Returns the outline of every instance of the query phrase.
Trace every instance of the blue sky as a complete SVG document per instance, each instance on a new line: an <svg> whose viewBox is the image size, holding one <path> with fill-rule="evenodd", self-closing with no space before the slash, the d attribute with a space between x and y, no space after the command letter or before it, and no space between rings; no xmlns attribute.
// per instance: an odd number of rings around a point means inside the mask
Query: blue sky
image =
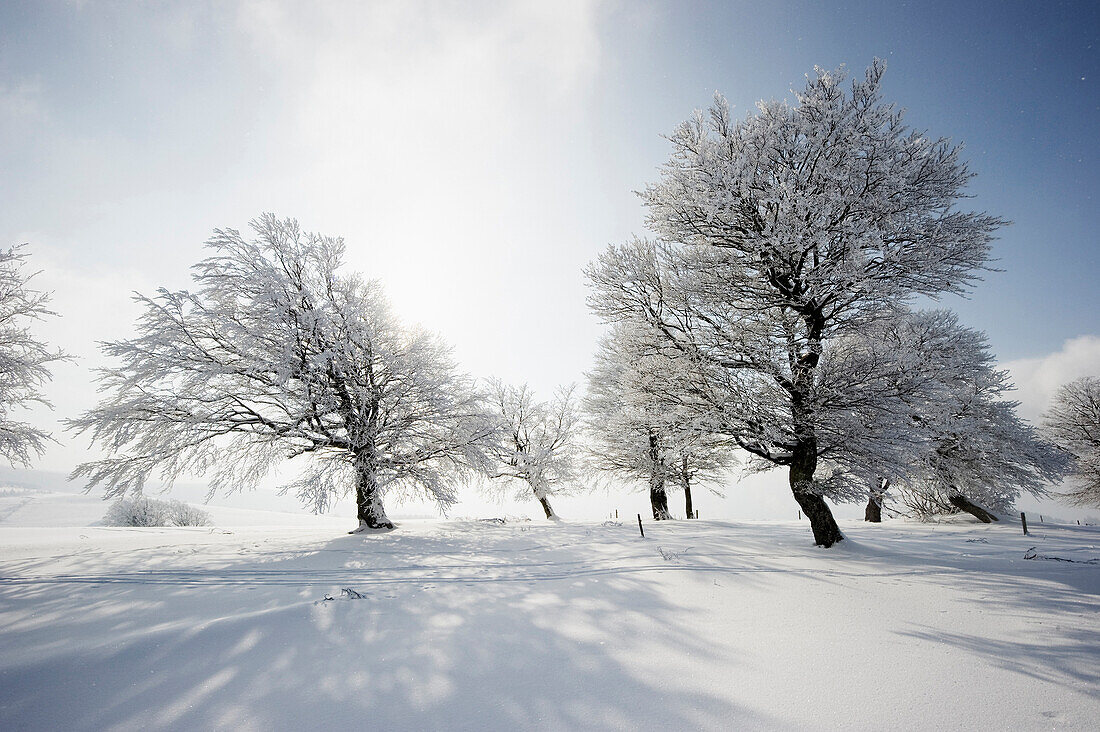
<svg viewBox="0 0 1100 732"><path fill-rule="evenodd" d="M970 205L1013 220L995 247L1002 272L990 273L968 301L949 300L967 323L985 330L1003 361L1048 358L1069 339L1100 335L1097 229L1100 3L1027 3L748 2L348 3L215 2L167 4L5 2L0 12L0 242L27 242L62 318L44 327L46 335L81 358L62 368L52 389L57 419L94 403L87 369L99 364L94 341L127 336L135 314L126 293L182 285L213 227L242 227L262 210L299 218L306 228L347 237L350 267L384 280L398 313L445 334L470 372L530 383L540 392L582 378L601 326L587 313L582 269L603 246L642 232L644 213L634 192L654 179L670 148L662 137L720 90L742 115L760 98L789 98L814 66L846 66L859 75L875 56L888 60L884 96L909 110L909 124L963 143L975 177ZM43 461L54 470L70 468L84 450L65 438ZM1076 371L1100 371L1099 345L1074 361Z"/></svg>
<svg viewBox="0 0 1100 732"><path fill-rule="evenodd" d="M629 27L611 33L628 55L606 83L616 105L606 119L619 120L638 109L646 132L633 128L627 148L645 152L646 161L631 172L640 179L652 179L651 165L667 151L654 132L667 132L689 109L705 105L713 89L721 90L738 111L748 112L757 98L785 98L815 64L830 68L846 63L857 74L876 56L889 61L884 95L907 109L911 126L962 142L975 177L970 204L1012 220L995 249L1003 273L991 273L969 303L951 302L971 324L986 330L1003 359L1031 356L1055 349L1069 336L1096 332L1096 314L1100 309L1100 239L1093 221L1100 189L1100 4L1092 3L689 3L679 8L664 6L648 35Z"/></svg>

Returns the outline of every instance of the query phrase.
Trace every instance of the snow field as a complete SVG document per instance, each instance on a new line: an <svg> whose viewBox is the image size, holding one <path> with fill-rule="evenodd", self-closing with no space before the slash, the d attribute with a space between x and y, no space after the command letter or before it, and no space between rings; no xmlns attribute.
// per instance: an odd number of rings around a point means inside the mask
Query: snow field
<svg viewBox="0 0 1100 732"><path fill-rule="evenodd" d="M353 536L336 533L332 518L297 517L300 525L145 529L78 527L48 529L0 525L0 727L7 729L315 729L331 725L404 729L920 729L943 728L1092 729L1100 714L1100 565L1100 530L1045 525L1026 538L1012 525L845 524L850 539L830 551L813 547L805 523L648 522L644 541L628 521L578 524L406 521L397 531ZM1077 560L1023 559L1033 545L1038 556Z"/></svg>

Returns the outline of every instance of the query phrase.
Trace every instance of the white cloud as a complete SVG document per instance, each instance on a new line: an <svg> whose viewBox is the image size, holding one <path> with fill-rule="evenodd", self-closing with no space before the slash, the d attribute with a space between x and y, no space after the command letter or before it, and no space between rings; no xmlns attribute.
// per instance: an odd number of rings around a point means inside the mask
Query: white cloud
<svg viewBox="0 0 1100 732"><path fill-rule="evenodd" d="M1046 410L1053 395L1061 385L1080 377L1100 375L1100 336L1083 335L1066 341L1060 350L1042 357L1019 359L1003 364L1010 372L1017 387L1014 397L1020 401L1019 414L1037 424Z"/></svg>

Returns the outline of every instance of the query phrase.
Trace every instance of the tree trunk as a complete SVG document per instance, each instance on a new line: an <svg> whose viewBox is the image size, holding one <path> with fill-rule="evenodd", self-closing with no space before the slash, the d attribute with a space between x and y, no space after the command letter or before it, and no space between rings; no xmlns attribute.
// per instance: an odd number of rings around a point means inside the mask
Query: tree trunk
<svg viewBox="0 0 1100 732"><path fill-rule="evenodd" d="M550 505L550 499L548 495L538 490L534 487L531 487L531 492L535 494L535 498L538 499L539 503L542 507L542 512L546 514L549 521L561 521L561 518L553 512L553 506Z"/></svg>
<svg viewBox="0 0 1100 732"><path fill-rule="evenodd" d="M810 522L816 545L827 548L844 539L827 503L814 489L814 477L818 462L818 454L813 410L809 397L814 391L814 376L822 351L821 335L826 322L820 308L804 312L803 316L806 326L806 343L801 345L793 337L788 343L792 360L792 376L788 391L790 395L792 423L795 439L789 470L789 483L795 499Z"/></svg>
<svg viewBox="0 0 1100 732"><path fill-rule="evenodd" d="M827 548L844 539L844 537L835 520L828 505L822 496L807 492L793 491L795 499L810 522L815 540L815 544Z"/></svg>
<svg viewBox="0 0 1100 732"><path fill-rule="evenodd" d="M688 469L688 457L682 457L681 472L681 481L685 497L685 507L687 520L694 518L693 504Z"/></svg>
<svg viewBox="0 0 1100 732"><path fill-rule="evenodd" d="M538 500L544 511L546 518L553 521L559 521L560 519L554 511L548 499L548 487L542 482L541 477L529 475L526 479L534 497Z"/></svg>
<svg viewBox="0 0 1100 732"><path fill-rule="evenodd" d="M878 488L872 488L869 492L869 499L865 511L865 521L869 522L880 523L882 520L882 506L885 495L889 487L889 479L882 479Z"/></svg>
<svg viewBox="0 0 1100 732"><path fill-rule="evenodd" d="M539 496L537 493L536 496L542 507L548 520L559 521L560 519L553 510L547 496Z"/></svg>
<svg viewBox="0 0 1100 732"><path fill-rule="evenodd" d="M654 520L667 520L671 518L668 508L665 486L665 469L656 432L649 432L649 455L651 468L650 481L650 494L651 506Z"/></svg>
<svg viewBox="0 0 1100 732"><path fill-rule="evenodd" d="M990 523L994 521L999 521L998 517L973 503L965 497L956 493L955 495L950 495L948 499L952 506L960 510L971 514L984 523Z"/></svg>
<svg viewBox="0 0 1100 732"><path fill-rule="evenodd" d="M789 482L795 499L810 522L816 545L827 548L844 539L827 503L822 496L812 491L814 473L816 469L817 459L815 441L811 439L796 446L790 467Z"/></svg>
<svg viewBox="0 0 1100 732"><path fill-rule="evenodd" d="M651 506L654 520L668 520L672 518L668 508L667 497L664 486L664 480L661 479L656 482L651 479L650 494Z"/></svg>
<svg viewBox="0 0 1100 732"><path fill-rule="evenodd" d="M378 487L374 469L369 460L364 457L358 456L355 463L356 477L356 498L359 527L350 533L357 533L369 529L392 529L396 527L387 517L383 505L381 491Z"/></svg>
<svg viewBox="0 0 1100 732"><path fill-rule="evenodd" d="M869 498L865 511L865 521L869 522L880 523L882 520L881 505L876 498L876 496L872 494Z"/></svg>

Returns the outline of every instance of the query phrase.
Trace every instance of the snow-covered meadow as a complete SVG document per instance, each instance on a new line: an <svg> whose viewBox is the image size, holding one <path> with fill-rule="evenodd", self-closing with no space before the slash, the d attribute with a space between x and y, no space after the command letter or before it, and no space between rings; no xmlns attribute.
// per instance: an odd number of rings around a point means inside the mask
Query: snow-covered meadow
<svg viewBox="0 0 1100 732"><path fill-rule="evenodd" d="M1100 527L1038 524L1024 537L1018 524L980 525L967 518L939 524L841 522L848 539L828 551L814 546L805 522L646 521L644 540L634 522L400 521L397 531L346 535L353 520L211 507L215 527L128 529L94 526L105 506L96 498L15 489L0 493L0 728L7 729L718 729L761 728L892 729L1094 729L1100 714Z"/></svg>

